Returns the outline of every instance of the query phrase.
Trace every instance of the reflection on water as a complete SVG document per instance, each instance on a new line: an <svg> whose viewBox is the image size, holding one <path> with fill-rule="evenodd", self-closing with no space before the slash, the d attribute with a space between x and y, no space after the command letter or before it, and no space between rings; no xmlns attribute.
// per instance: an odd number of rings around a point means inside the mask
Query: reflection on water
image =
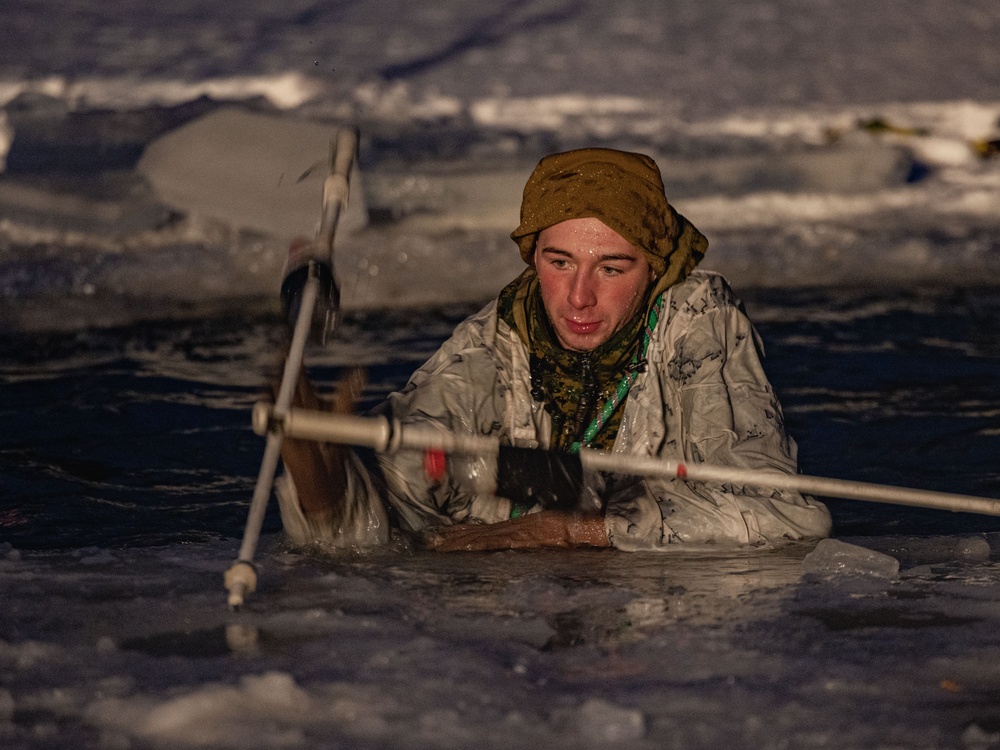
<svg viewBox="0 0 1000 750"><path fill-rule="evenodd" d="M592 550L442 554L424 552L402 555L386 553L360 558L299 558L311 570L316 565L327 573L321 580L310 584L294 574L298 564L292 559L286 569L290 576L279 584L286 595L291 587L314 607L330 607L342 613L360 616L402 608L407 619L417 619L427 631L454 627L454 617L481 624L484 617L496 628L497 618L506 618L512 637L548 652L583 645L609 645L644 638L667 626L764 620L778 616L783 600L802 576L802 560L813 545L795 544L767 550L717 550L679 554L623 553L611 550ZM434 603L435 608L423 611L420 603ZM539 617L547 627L539 632Z"/></svg>
<svg viewBox="0 0 1000 750"><path fill-rule="evenodd" d="M801 610L799 614L819 620L831 631L835 632L869 628L892 628L910 630L915 629L960 626L978 622L980 618L951 615L937 611L915 611L911 609L885 607L862 612L846 613L835 609L817 610Z"/></svg>

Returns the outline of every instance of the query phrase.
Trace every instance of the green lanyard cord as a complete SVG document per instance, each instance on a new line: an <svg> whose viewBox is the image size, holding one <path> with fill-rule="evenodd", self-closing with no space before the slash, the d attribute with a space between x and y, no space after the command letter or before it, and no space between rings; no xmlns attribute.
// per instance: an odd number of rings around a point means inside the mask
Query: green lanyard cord
<svg viewBox="0 0 1000 750"><path fill-rule="evenodd" d="M582 446L588 446L606 425L612 415L628 394L638 375L638 370L635 366L640 360L645 358L650 340L662 313L665 294L661 293L657 298L649 313L640 348L632 358L628 371L619 382L612 396L605 401L596 417L592 421L585 431L582 440L572 444L569 449L571 453L579 453ZM510 520L524 517L535 505L535 500L516 500L511 502Z"/></svg>
<svg viewBox="0 0 1000 750"><path fill-rule="evenodd" d="M611 416L626 397L638 375L638 371L634 366L645 357L652 334L658 324L664 300L664 296L662 292L657 298L649 313L647 324L644 330L640 349L632 358L629 371L623 376L613 394L605 402L600 410L585 431L581 441L575 442L570 446L570 452L578 454L582 447L588 447L609 421Z"/></svg>

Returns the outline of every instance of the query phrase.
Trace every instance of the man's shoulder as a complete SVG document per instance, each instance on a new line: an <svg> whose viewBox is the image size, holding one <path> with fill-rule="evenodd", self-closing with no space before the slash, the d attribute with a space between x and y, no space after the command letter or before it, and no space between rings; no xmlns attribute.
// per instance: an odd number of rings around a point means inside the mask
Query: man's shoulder
<svg viewBox="0 0 1000 750"><path fill-rule="evenodd" d="M496 300L492 300L480 309L463 320L453 331L451 339L460 342L464 346L492 346L495 339L498 319Z"/></svg>
<svg viewBox="0 0 1000 750"><path fill-rule="evenodd" d="M495 301L489 303L479 310L466 318L455 327L449 337L426 362L413 373L401 393L407 394L419 387L424 387L430 380L443 372L460 368L467 370L481 368L495 357L495 350L497 322L496 305Z"/></svg>
<svg viewBox="0 0 1000 750"><path fill-rule="evenodd" d="M438 356L452 357L456 355L465 356L485 356L491 358L510 358L510 349L519 343L518 337L498 313L496 300L493 300L458 324L439 350Z"/></svg>
<svg viewBox="0 0 1000 750"><path fill-rule="evenodd" d="M701 314L716 310L735 307L742 310L743 304L723 275L715 271L696 269L682 282L671 288L670 301L671 309L675 312L686 312L690 314Z"/></svg>

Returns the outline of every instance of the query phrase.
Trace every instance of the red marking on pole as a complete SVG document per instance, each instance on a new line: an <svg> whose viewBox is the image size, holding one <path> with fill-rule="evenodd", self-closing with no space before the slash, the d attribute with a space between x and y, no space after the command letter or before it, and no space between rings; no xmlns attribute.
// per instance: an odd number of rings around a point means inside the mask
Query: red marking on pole
<svg viewBox="0 0 1000 750"><path fill-rule="evenodd" d="M424 451L423 462L423 468L428 479L435 484L440 483L444 476L446 471L446 454L442 450L428 449Z"/></svg>
<svg viewBox="0 0 1000 750"><path fill-rule="evenodd" d="M308 253L312 247L312 242L303 236L297 236L291 242L288 249L288 266L293 269L299 265L304 265L304 260L308 259Z"/></svg>
<svg viewBox="0 0 1000 750"><path fill-rule="evenodd" d="M680 479L687 479L687 472L685 464L682 463L678 465L676 472L676 477Z"/></svg>

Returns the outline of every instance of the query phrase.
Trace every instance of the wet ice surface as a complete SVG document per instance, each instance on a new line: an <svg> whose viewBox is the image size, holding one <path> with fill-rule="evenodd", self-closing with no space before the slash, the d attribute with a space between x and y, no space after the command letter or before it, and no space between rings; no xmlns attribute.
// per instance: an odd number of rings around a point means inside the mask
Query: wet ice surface
<svg viewBox="0 0 1000 750"><path fill-rule="evenodd" d="M5 606L0 621L0 737L5 748L236 747L581 747L994 747L1000 719L996 701L1000 568L989 559L956 559L953 541L880 537L861 542L901 561L899 577L805 573L806 545L774 550L660 556L597 551L439 555L396 549L375 555L322 558L273 549L261 557L260 589L237 614L226 610L220 572L230 562L231 545L211 543L125 551L22 552L4 547L0 571Z"/></svg>

